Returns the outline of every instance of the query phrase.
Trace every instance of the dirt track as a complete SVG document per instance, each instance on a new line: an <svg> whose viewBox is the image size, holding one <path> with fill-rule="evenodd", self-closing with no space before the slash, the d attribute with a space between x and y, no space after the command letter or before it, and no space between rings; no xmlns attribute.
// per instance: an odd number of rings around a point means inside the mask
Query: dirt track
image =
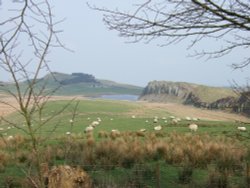
<svg viewBox="0 0 250 188"><path fill-rule="evenodd" d="M170 113L176 116L183 118L187 116L192 117L194 117L206 120L210 120L227 121L235 121L250 122L250 119L244 116L232 113L229 113L217 110L210 110L195 108L195 107L178 104L170 103L165 104L159 103L154 103L140 102L144 105L144 109L160 109Z"/></svg>

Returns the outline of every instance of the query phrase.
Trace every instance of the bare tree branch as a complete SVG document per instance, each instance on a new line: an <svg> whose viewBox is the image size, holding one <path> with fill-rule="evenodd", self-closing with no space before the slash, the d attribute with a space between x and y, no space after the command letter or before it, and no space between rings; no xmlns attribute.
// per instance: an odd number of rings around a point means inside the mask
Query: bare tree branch
<svg viewBox="0 0 250 188"><path fill-rule="evenodd" d="M211 51L204 49L195 53L194 56L206 56L208 59L213 58L218 58L228 54L237 49L244 49L249 48L250 41L250 2L242 0L229 0L231 1L221 0L217 1L213 0L145 0L145 2L138 5L131 11L112 10L107 8L101 8L89 5L90 8L104 13L103 20L109 29L118 31L120 36L128 39L133 42L139 42L143 40L147 42L158 39L162 39L161 46L173 44L188 38L191 42L188 48L193 48L202 41L207 40L221 41L224 45ZM250 56L233 65L233 68L243 68L250 64Z"/></svg>

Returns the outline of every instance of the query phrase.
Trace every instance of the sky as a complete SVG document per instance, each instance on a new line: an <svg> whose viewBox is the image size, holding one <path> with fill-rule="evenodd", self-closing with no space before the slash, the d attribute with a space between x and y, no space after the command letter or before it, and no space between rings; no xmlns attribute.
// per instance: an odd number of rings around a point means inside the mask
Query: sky
<svg viewBox="0 0 250 188"><path fill-rule="evenodd" d="M50 57L51 62L50 67L52 71L67 73L80 72L92 74L97 78L141 86L146 86L149 81L156 80L177 81L188 82L213 86L229 86L233 80L240 84L245 84L250 72L248 67L242 70L234 70L229 66L233 63L239 61L239 57L246 56L245 52L240 51L229 55L221 59L215 59L207 61L204 59L199 59L192 57L187 57L193 50L187 50L188 41L173 45L163 47L159 47L160 40L147 44L142 42L138 43L130 43L124 38L120 38L117 32L108 30L102 21L102 13L90 9L87 5L85 0L77 0L73 1L54 1L54 7L53 8L54 14L58 20L65 19L58 27L64 31L60 35L61 41L74 52L70 52L63 49L55 49L51 52ZM131 7L132 1L102 0L103 1L93 0L90 3L97 6L111 8L119 7L121 9L125 9ZM214 44L208 43L204 43L199 46L200 50L208 47L213 48Z"/></svg>

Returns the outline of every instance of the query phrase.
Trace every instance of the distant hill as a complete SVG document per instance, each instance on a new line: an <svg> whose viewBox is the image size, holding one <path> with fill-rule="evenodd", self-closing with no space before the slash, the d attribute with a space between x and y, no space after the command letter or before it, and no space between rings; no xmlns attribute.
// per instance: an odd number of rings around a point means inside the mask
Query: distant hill
<svg viewBox="0 0 250 188"><path fill-rule="evenodd" d="M47 91L52 91L56 89L54 95L74 95L95 96L117 94L121 94L140 95L142 91L142 87L125 84L117 83L112 81L97 79L91 74L79 73L66 74L64 73L55 72L46 75L42 78L38 79L36 86L38 88L45 87ZM8 83L9 84L2 84L9 89L11 90L15 87L13 85ZM27 87L28 80L21 84L23 88Z"/></svg>

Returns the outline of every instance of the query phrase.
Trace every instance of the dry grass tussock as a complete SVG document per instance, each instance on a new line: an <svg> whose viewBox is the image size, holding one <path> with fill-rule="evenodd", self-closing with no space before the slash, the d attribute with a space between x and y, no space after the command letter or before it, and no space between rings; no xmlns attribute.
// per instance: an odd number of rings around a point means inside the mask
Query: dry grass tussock
<svg viewBox="0 0 250 188"><path fill-rule="evenodd" d="M44 176L46 180L48 188L90 188L92 187L92 183L90 178L88 174L83 170L79 168L73 168L69 166L65 165L59 165L61 166L54 167L50 170L47 169L45 165L44 172Z"/></svg>
<svg viewBox="0 0 250 188"><path fill-rule="evenodd" d="M109 136L105 133L101 133L101 141L95 141L93 137L88 136L86 142L71 142L71 150L68 157L72 163L77 162L76 164L87 165L91 164L106 165L120 165L124 167L129 167L136 163L141 163L152 160L164 160L170 164L183 164L188 162L191 165L195 167L205 167L213 162L218 163L227 164L233 167L241 164L245 158L248 150L236 140L222 136L218 137L214 137L207 135L184 134L180 133L172 133L163 137L160 135L152 133L144 133L144 136L128 133L122 133L118 135L113 135ZM60 148L55 149L59 152Z"/></svg>

